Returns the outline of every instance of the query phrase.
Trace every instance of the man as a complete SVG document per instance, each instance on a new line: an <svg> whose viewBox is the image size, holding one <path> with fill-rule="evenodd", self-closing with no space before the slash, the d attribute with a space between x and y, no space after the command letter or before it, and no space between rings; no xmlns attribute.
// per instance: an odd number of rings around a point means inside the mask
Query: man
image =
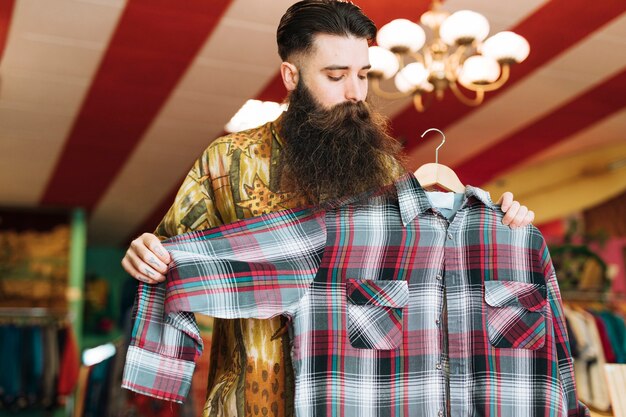
<svg viewBox="0 0 626 417"><path fill-rule="evenodd" d="M145 233L133 241L122 262L123 267L136 279L149 283L162 282L171 258L159 240L193 230L198 230L246 218L312 203L321 203L389 184L404 172L397 158L398 144L386 134L386 125L367 103L368 42L375 38L375 24L354 4L332 0L303 0L291 6L282 18L277 31L277 43L282 62L280 69L282 78L289 95L289 108L279 119L258 128L222 137L213 142L195 163L182 185L172 206L153 234ZM207 400L205 408L205 416L242 416L254 415L289 416L293 415L293 381L289 341L280 318L269 320L215 320ZM499 200L506 214L502 223L515 227L525 226L533 220L535 214L515 201L509 192Z"/></svg>

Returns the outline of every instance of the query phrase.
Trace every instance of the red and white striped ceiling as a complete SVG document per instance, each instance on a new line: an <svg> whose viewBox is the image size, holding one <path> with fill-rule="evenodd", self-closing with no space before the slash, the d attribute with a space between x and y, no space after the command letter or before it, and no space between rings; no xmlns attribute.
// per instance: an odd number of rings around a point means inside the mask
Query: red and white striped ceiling
<svg viewBox="0 0 626 417"><path fill-rule="evenodd" d="M277 71L279 63L274 38L278 21L292 0L0 0L0 205L32 207L43 206L83 206L88 210L90 241L100 243L122 243L141 231L151 231L171 202L180 181L200 152L223 131L223 126L248 98L281 101L285 93ZM626 129L626 0L545 0L448 0L443 4L447 10L471 9L486 15L494 32L510 29L524 36L532 46L528 60L513 68L511 79L504 88L488 95L485 104L474 109L460 104L450 95L423 114L418 114L408 101L380 102L381 110L390 117L395 135L403 139L413 168L433 159L433 142L418 142L419 135L430 126L445 130L448 140L440 155L443 162L453 167L465 183L481 185L524 164L624 142ZM416 21L429 6L429 0L355 0L379 26L402 16Z"/></svg>

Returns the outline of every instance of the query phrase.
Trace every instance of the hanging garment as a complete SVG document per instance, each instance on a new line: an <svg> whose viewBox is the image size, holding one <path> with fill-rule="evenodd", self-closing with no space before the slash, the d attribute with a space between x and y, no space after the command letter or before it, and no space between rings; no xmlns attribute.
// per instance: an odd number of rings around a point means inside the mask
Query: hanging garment
<svg viewBox="0 0 626 417"><path fill-rule="evenodd" d="M15 408L18 397L21 391L23 377L21 367L21 358L20 354L22 347L21 332L19 327L12 325L0 326L0 335L2 342L0 345L0 359L2 366L2 372L0 372L0 401L4 408Z"/></svg>
<svg viewBox="0 0 626 417"><path fill-rule="evenodd" d="M2 407L14 410L38 408L52 409L56 404L56 381L59 369L57 331L55 323L37 324L23 324L21 320L28 320L30 317L21 317L16 320L16 325L0 325L0 402Z"/></svg>
<svg viewBox="0 0 626 417"><path fill-rule="evenodd" d="M588 410L577 401L572 367L558 286L545 241L534 226L512 230L502 224L502 214L483 190L467 186L463 203L451 221L432 206L413 174L406 174L385 192L321 209L287 210L173 238L164 242L173 259L166 283L139 286L132 340L127 354L123 386L146 395L181 402L188 391L195 360L203 348L193 312L224 318L289 316L293 323L293 362L296 380L295 408L298 416L339 416L388 415L391 409L398 416L450 415L457 416L584 416Z"/></svg>
<svg viewBox="0 0 626 417"><path fill-rule="evenodd" d="M611 344L605 322L601 318L596 312L591 312L596 325L600 338L605 359L607 363L616 363L616 356L612 347Z"/></svg>
<svg viewBox="0 0 626 417"><path fill-rule="evenodd" d="M23 386L27 407L32 407L41 403L43 391L44 361L43 328L39 326L28 326L23 328L24 342L22 353L23 362L22 366L24 378L24 384Z"/></svg>
<svg viewBox="0 0 626 417"><path fill-rule="evenodd" d="M602 311L598 313L604 323L608 335L611 348L615 355L615 363L626 363L626 355L624 341L626 337L626 333L624 327L624 320L613 312L607 311Z"/></svg>
<svg viewBox="0 0 626 417"><path fill-rule="evenodd" d="M109 398L108 381L110 377L114 361L114 357L102 361L90 367L90 370L85 391L84 408L82 417L97 417L109 415Z"/></svg>
<svg viewBox="0 0 626 417"><path fill-rule="evenodd" d="M568 324L570 325L573 333L573 338L577 340L578 355L574 357L574 369L577 388L577 393L580 400L586 404L592 404L593 400L592 369L597 366L599 352L597 348L602 348L591 341L592 337L591 331L588 326L585 317L580 311L565 304L564 310Z"/></svg>
<svg viewBox="0 0 626 417"><path fill-rule="evenodd" d="M66 396L71 395L77 383L80 366L80 362L78 348L72 329L68 327L61 330L59 338L62 339L62 349L59 350L63 353L62 354L58 384L57 393L60 396Z"/></svg>
<svg viewBox="0 0 626 417"><path fill-rule="evenodd" d="M44 374L42 384L42 404L46 407L52 407L56 402L56 382L58 378L59 370L59 355L57 334L58 334L56 327L50 325L43 328L44 344Z"/></svg>
<svg viewBox="0 0 626 417"><path fill-rule="evenodd" d="M604 369L606 362L601 337L594 316L582 307L564 307L567 319L576 335L579 346L579 357L575 358L574 365L577 386L580 400L598 410L607 411L610 406L609 394L604 373Z"/></svg>
<svg viewBox="0 0 626 417"><path fill-rule="evenodd" d="M597 353L597 360L588 366L590 378L590 384L592 388L592 399L589 404L598 410L607 411L610 407L610 401L608 389L606 386L606 378L604 373L604 369L606 362L601 336L594 317L589 311L581 310L583 316L589 333L589 339L594 348Z"/></svg>
<svg viewBox="0 0 626 417"><path fill-rule="evenodd" d="M577 339L577 335L574 333L573 328L572 328L566 313L566 327L567 331L571 354L573 358L579 358L580 356L579 343Z"/></svg>

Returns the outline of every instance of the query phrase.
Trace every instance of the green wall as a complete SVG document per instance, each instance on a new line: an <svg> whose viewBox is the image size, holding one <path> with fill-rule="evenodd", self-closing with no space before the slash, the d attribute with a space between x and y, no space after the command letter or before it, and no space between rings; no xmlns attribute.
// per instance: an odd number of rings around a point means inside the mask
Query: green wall
<svg viewBox="0 0 626 417"><path fill-rule="evenodd" d="M99 334L91 332L87 328L83 334L85 347L91 347L111 340L119 335L119 322L121 314L122 295L125 284L128 289L128 281L133 280L123 269L120 263L125 253L125 248L102 246L88 246L86 252L85 268L86 286L89 286L89 277L94 276L100 279L105 280L108 284L108 303L106 311L106 316L112 319L115 324L115 330L109 334Z"/></svg>

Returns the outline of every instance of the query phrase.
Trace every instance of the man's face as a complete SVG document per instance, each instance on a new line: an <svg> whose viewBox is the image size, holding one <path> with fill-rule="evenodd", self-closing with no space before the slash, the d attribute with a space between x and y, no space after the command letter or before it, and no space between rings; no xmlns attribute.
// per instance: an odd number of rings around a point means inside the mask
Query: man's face
<svg viewBox="0 0 626 417"><path fill-rule="evenodd" d="M370 67L367 40L362 38L339 36L324 34L319 34L314 36L314 47L311 52L302 57L300 75L305 85L317 102L327 109L335 105L348 101L355 102L364 101L367 95L368 84L367 74Z"/></svg>
<svg viewBox="0 0 626 417"><path fill-rule="evenodd" d="M301 77L295 89L290 92L288 109L282 117L281 134L285 141L281 154L279 168L281 179L281 189L300 193L309 198L312 203L332 200L379 188L392 182L395 171L392 167L400 149L399 143L387 134L387 120L378 113L372 110L366 101L357 99L340 99L339 104L323 106L307 87L305 77Z"/></svg>

